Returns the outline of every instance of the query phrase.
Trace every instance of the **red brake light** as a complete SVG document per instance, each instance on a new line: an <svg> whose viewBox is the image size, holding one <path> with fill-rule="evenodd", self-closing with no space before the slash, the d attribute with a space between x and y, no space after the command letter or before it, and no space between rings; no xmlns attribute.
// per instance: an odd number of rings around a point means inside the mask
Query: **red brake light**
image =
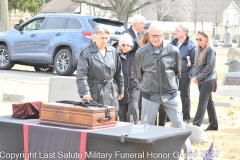
<svg viewBox="0 0 240 160"><path fill-rule="evenodd" d="M88 38L91 38L92 34L92 32L86 31L81 33L83 34L83 35Z"/></svg>

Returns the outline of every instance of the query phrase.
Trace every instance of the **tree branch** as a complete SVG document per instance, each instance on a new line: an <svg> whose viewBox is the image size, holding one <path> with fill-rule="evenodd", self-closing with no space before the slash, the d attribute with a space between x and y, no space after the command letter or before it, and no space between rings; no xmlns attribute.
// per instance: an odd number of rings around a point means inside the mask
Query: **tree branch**
<svg viewBox="0 0 240 160"><path fill-rule="evenodd" d="M80 3L84 3L90 6L96 7L102 9L102 10L106 10L115 11L115 6L104 6L97 4L89 2L86 0L70 0L73 2Z"/></svg>
<svg viewBox="0 0 240 160"><path fill-rule="evenodd" d="M112 6L116 6L116 2L113 0L109 0L109 2L111 5ZM114 3L115 3L115 4L114 5Z"/></svg>
<svg viewBox="0 0 240 160"><path fill-rule="evenodd" d="M157 2L162 1L160 0L150 0L152 1L147 1L145 2L141 5L134 9L128 12L130 13L130 14L135 12L146 6L154 3Z"/></svg>

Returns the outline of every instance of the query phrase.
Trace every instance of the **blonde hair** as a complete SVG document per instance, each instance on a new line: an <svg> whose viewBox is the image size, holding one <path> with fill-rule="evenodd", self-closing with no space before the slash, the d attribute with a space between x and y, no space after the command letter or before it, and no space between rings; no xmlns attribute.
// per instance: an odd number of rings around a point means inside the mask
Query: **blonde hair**
<svg viewBox="0 0 240 160"><path fill-rule="evenodd" d="M210 45L209 41L209 37L207 33L203 31L199 31L197 35L201 35L205 37L207 39L206 44L206 45L204 48L200 48L199 44L198 47L198 51L195 59L195 63L199 62L198 63L198 64L203 65L203 57L204 57L207 50ZM199 59L198 57L199 55Z"/></svg>

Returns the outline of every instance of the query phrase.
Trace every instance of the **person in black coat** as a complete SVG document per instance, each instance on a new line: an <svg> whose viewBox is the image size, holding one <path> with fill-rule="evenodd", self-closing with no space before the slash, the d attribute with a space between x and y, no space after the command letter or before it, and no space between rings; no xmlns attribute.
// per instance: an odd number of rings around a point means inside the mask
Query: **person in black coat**
<svg viewBox="0 0 240 160"><path fill-rule="evenodd" d="M140 41L144 33L145 19L146 18L141 15L137 14L132 17L132 25L127 29L123 32L124 33L122 34L127 33L132 37L133 41L133 45L132 52L136 52L140 47ZM139 117L141 120L141 109L142 99L140 94L139 105L138 103L139 107Z"/></svg>
<svg viewBox="0 0 240 160"><path fill-rule="evenodd" d="M103 25L97 25L94 30L91 43L84 48L82 50L79 56L77 68L76 81L78 89L79 96L85 101L89 101L93 100L104 105L112 106L116 107L115 108L117 118L119 104L118 101L123 98L124 86L124 81L122 71L122 66L120 58L115 48L107 45L110 37L110 32L108 28Z"/></svg>
<svg viewBox="0 0 240 160"><path fill-rule="evenodd" d="M118 51L122 64L122 69L124 80L124 97L120 100L119 101L119 119L120 121L129 122L132 120L135 122L133 123L138 123L139 117L139 111L138 104L140 95L140 91L138 87L138 80L136 72L135 51L132 50L133 46L133 42L131 37L130 35L125 33L120 38L119 42L119 46L117 49L117 53ZM133 118L133 119L130 118L132 114Z"/></svg>

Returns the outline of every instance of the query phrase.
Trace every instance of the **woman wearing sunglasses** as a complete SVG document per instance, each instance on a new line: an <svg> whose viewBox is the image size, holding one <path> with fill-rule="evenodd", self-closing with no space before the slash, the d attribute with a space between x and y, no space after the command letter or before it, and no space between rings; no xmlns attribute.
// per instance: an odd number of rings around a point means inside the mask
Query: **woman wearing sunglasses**
<svg viewBox="0 0 240 160"><path fill-rule="evenodd" d="M118 51L122 64L122 69L124 80L124 97L120 100L119 101L119 120L122 121L126 122L130 122L130 115L133 115L133 119L134 123L138 123L139 117L139 110L138 103L140 95L140 91L138 87L138 80L136 72L135 51L132 50L133 46L133 42L132 38L129 34L125 33L120 37L119 42L119 46L117 49L117 53Z"/></svg>
<svg viewBox="0 0 240 160"><path fill-rule="evenodd" d="M212 98L212 92L217 90L216 89L217 85L216 82L217 78L216 65L215 66L216 60L216 53L214 49L210 46L209 41L209 37L205 32L201 31L199 31L197 35L197 37L198 51L196 55L195 64L192 81L193 83L198 84L199 92L200 90L198 108L195 117L192 124L200 127L204 117L206 110L207 109L209 120L210 125L207 127L206 131L211 130L218 130L218 123L214 104Z"/></svg>

